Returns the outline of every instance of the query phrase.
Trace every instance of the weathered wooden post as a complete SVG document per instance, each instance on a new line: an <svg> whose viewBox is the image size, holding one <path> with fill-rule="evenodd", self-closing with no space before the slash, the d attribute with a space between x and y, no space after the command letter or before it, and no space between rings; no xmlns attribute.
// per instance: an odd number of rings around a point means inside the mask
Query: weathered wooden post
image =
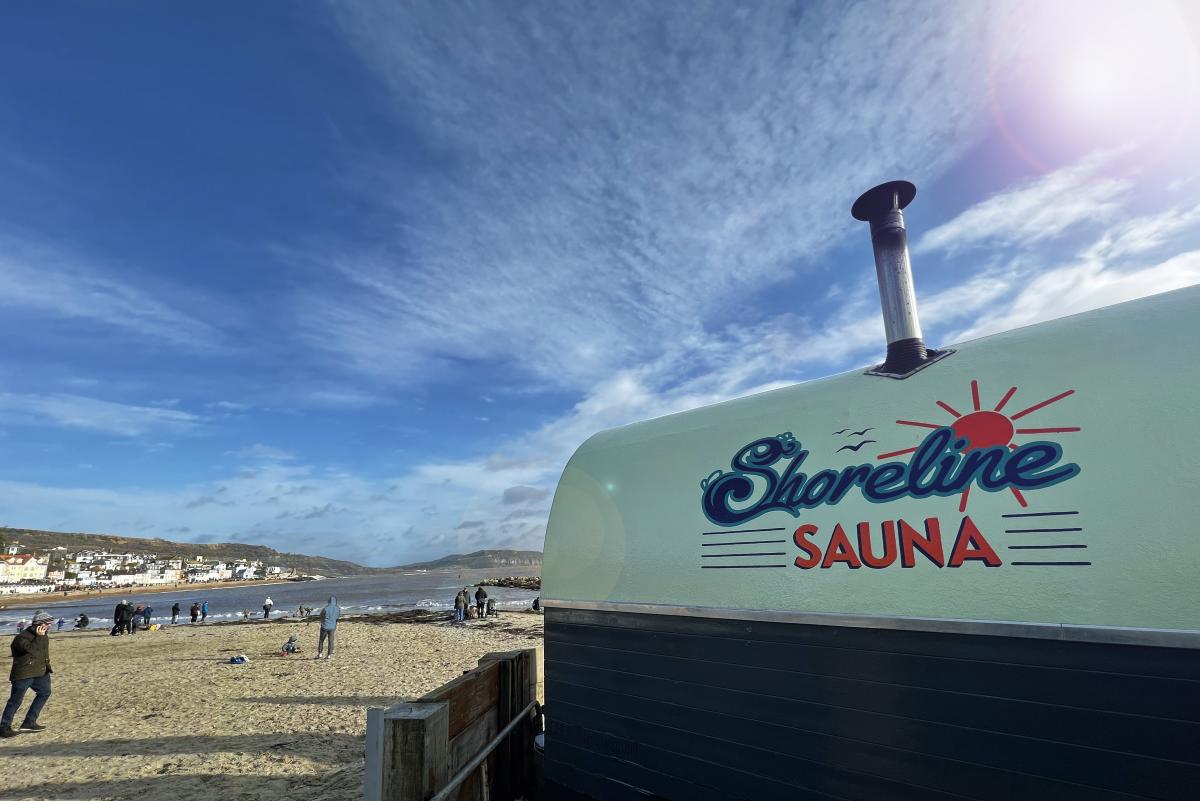
<svg viewBox="0 0 1200 801"><path fill-rule="evenodd" d="M425 801L444 784L448 777L449 705L445 702L403 703L386 709L368 709L364 801Z"/></svg>

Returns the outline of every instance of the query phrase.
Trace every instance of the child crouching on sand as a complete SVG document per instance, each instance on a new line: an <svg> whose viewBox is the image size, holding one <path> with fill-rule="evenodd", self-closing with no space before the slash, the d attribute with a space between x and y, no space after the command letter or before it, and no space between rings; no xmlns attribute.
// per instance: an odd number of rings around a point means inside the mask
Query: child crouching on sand
<svg viewBox="0 0 1200 801"><path fill-rule="evenodd" d="M298 639L297 635L291 635L281 648L280 656L285 656L297 653L299 652Z"/></svg>

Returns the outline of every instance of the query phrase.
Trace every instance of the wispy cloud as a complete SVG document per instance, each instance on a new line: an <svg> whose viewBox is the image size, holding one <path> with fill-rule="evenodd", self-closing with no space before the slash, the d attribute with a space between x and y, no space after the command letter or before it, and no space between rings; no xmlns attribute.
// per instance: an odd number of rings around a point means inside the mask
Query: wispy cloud
<svg viewBox="0 0 1200 801"><path fill-rule="evenodd" d="M212 325L152 295L142 288L114 276L74 254L63 253L53 247L0 232L0 306L21 314L74 320L136 335L146 340L176 348L208 350L220 347L223 337Z"/></svg>
<svg viewBox="0 0 1200 801"><path fill-rule="evenodd" d="M1089 261L1042 271L1031 277L1013 297L990 313L981 317L969 327L952 335L953 340L960 341L1057 318L1200 283L1200 250L1183 253L1159 263L1130 269L1107 266L1100 261Z"/></svg>
<svg viewBox="0 0 1200 801"><path fill-rule="evenodd" d="M0 393L0 418L6 421L53 425L102 431L123 436L135 437L154 431L183 431L193 429L203 421L199 416L173 408L124 404L70 394L30 394Z"/></svg>
<svg viewBox="0 0 1200 801"><path fill-rule="evenodd" d="M985 98L981 71L968 69L989 26L985 7L929 4L871 7L761 5L738 10L717 2L674 6L647 4L542 6L535 19L496 4L338 4L348 37L396 97L396 111L450 169L431 178L383 159L359 164L362 191L392 200L398 222L370 248L331 248L326 267L346 281L342 293L312 292L297 300L308 339L356 370L398 381L430 382L464 366L488 365L554 386L582 390L616 370L660 357L662 342L702 333L706 322L726 314L732 303L808 266L852 225L845 209L858 191L899 170L920 180L937 173L969 144ZM879 47L902 24L907 39L938 44L918 51Z"/></svg>
<svg viewBox="0 0 1200 801"><path fill-rule="evenodd" d="M1200 231L1200 204L1178 206L1163 212L1135 217L1109 231L1085 254L1089 258L1110 260L1151 252L1169 243L1182 234Z"/></svg>
<svg viewBox="0 0 1200 801"><path fill-rule="evenodd" d="M996 194L921 236L914 247L914 252L944 251L951 255L982 245L1014 245L1027 246L1060 236L1074 227L1089 224L1096 226L1106 223L1115 213L1131 186L1130 181L1100 176L1101 168L1112 159L1111 154L1097 154L1079 164L1064 168Z"/></svg>
<svg viewBox="0 0 1200 801"><path fill-rule="evenodd" d="M250 460L275 461L288 461L296 459L295 455L286 450L261 443L256 443L235 451L230 451L226 454L240 458Z"/></svg>

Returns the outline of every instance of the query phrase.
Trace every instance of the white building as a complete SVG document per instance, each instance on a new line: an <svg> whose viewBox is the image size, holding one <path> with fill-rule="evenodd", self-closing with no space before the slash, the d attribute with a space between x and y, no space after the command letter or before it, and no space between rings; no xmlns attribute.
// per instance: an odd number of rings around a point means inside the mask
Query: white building
<svg viewBox="0 0 1200 801"><path fill-rule="evenodd" d="M46 580L49 566L49 559L40 559L30 554L6 554L0 557L5 564L4 579L5 583L14 583L29 580Z"/></svg>

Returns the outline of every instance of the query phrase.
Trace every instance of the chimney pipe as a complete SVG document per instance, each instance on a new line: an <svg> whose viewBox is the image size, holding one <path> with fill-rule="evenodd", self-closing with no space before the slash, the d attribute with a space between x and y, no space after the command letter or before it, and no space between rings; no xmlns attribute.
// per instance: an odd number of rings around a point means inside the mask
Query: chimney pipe
<svg viewBox="0 0 1200 801"><path fill-rule="evenodd" d="M887 344L886 362L870 372L895 377L904 377L944 354L926 349L918 317L910 264L903 210L916 196L916 186L907 181L892 181L875 187L862 194L854 203L851 211L853 218L870 223L870 227Z"/></svg>

